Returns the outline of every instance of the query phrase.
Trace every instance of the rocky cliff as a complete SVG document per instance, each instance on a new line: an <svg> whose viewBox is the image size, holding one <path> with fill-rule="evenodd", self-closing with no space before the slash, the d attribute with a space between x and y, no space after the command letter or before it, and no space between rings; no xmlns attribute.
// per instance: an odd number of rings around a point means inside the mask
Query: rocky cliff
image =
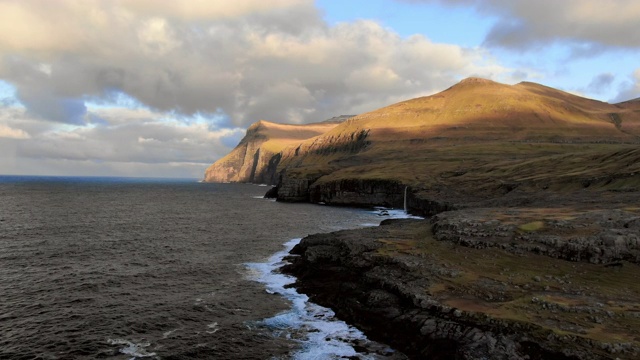
<svg viewBox="0 0 640 360"><path fill-rule="evenodd" d="M341 116L319 123L299 125L287 124L280 124L261 120L253 124L248 128L245 136L231 152L207 168L205 172L204 181L209 182L237 182L273 184L278 181L277 170L281 155L281 151L287 147L318 136L330 130L350 116Z"/></svg>
<svg viewBox="0 0 640 360"><path fill-rule="evenodd" d="M637 110L637 100L614 105L577 96L538 84L525 82L515 85L506 85L483 79L469 78L438 94L406 101L354 117L325 133L282 151L277 170L280 185L274 195L281 201L308 201L342 205L399 205L405 186L411 187L409 206L416 212L428 214L500 197L516 190L537 192L542 189L550 191L615 190L621 187L632 189L640 186L637 146L640 142L640 114Z"/></svg>
<svg viewBox="0 0 640 360"><path fill-rule="evenodd" d="M387 220L380 227L307 236L295 247L284 271L297 277L296 287L315 302L332 308L339 317L361 328L370 338L388 343L412 359L504 359L564 359L568 360L637 359L640 354L640 344L637 338L638 285L634 280L638 265L618 262L604 265L567 261L558 255L566 250L565 241L553 243L554 236L566 236L567 225L580 232L583 222L566 220L567 212L544 209L514 209L506 214L467 211L471 221L460 213L431 220ZM587 225L605 238L610 222L619 225L638 221L638 212L616 211L585 215L596 222ZM556 249L540 255L532 248L512 248L514 243L527 242L508 234L511 226L538 238L547 237L546 247ZM603 253L615 253L616 244L603 240L597 245ZM530 217L537 218L540 223L533 227Z"/></svg>

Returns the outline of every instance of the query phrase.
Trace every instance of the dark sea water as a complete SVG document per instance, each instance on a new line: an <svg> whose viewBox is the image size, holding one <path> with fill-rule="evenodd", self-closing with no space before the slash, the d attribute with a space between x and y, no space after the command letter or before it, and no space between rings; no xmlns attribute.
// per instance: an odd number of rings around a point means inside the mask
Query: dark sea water
<svg viewBox="0 0 640 360"><path fill-rule="evenodd" d="M297 358L330 359L353 355L352 341L366 342L358 331L331 319L331 311L306 303L306 298L281 288L288 280L270 272L279 265L285 243L308 234L379 223L380 217L369 211L304 204L284 204L260 198L268 188L254 185L199 183L193 180L86 178L0 177L0 359L248 359Z"/></svg>

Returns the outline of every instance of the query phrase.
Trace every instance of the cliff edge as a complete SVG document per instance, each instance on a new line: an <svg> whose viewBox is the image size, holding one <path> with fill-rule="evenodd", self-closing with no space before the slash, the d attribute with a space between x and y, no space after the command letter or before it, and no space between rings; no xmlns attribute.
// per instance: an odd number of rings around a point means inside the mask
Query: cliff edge
<svg viewBox="0 0 640 360"><path fill-rule="evenodd" d="M276 174L278 162L278 154L287 147L322 134L332 129L349 116L341 116L319 123L298 125L292 124L281 124L261 120L253 124L248 128L244 137L236 147L228 154L211 165L205 172L204 181L225 183L230 182L274 184L277 180Z"/></svg>
<svg viewBox="0 0 640 360"><path fill-rule="evenodd" d="M391 345L411 359L510 360L592 360L637 359L640 354L640 343L637 336L640 294L636 276L639 262L637 232L640 228L638 211L610 210L586 211L573 220L573 209L514 209L504 212L494 209L478 209L447 213L430 220L386 220L378 227L307 236L294 248L284 271L297 277L295 287L316 303L333 309L338 317L360 328L371 338ZM622 237L615 231L616 226L627 230Z"/></svg>

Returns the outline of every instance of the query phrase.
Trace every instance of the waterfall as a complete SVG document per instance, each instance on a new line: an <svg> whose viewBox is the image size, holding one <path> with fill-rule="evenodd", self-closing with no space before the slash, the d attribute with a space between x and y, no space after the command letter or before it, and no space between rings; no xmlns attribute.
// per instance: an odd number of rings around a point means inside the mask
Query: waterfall
<svg viewBox="0 0 640 360"><path fill-rule="evenodd" d="M408 186L405 186L404 195L404 211L406 215L408 213L407 202L407 194Z"/></svg>

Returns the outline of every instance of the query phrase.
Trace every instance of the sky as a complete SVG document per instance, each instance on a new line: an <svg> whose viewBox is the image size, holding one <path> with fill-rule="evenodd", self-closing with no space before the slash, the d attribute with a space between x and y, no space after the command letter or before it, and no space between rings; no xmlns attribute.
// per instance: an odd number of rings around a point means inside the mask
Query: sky
<svg viewBox="0 0 640 360"><path fill-rule="evenodd" d="M529 80L586 97L614 103L640 97L640 2L634 0L273 0L0 0L0 175L128 176L202 178L206 167L235 147L251 123L261 120L298 124L321 121L341 114L359 114L401 101L442 91L466 77L478 76L509 84Z"/></svg>

